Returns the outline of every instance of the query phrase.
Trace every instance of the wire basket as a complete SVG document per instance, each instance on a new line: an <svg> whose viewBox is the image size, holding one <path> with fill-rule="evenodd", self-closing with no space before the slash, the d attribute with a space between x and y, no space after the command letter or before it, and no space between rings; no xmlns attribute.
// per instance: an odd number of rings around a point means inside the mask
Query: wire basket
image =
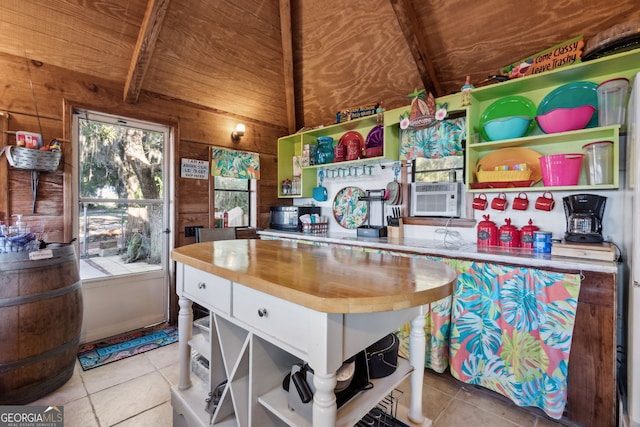
<svg viewBox="0 0 640 427"><path fill-rule="evenodd" d="M48 172L53 172L58 169L62 156L61 151L49 151L13 146L7 146L5 150L9 164L15 168Z"/></svg>
<svg viewBox="0 0 640 427"><path fill-rule="evenodd" d="M397 419L397 412L398 402L404 393L400 390L394 389L374 408L357 423L355 427L409 427L407 424Z"/></svg>
<svg viewBox="0 0 640 427"><path fill-rule="evenodd" d="M488 171L480 170L481 165L478 165L476 172L477 182L499 182L522 181L526 181L530 179L532 171L530 170L517 170L495 171Z"/></svg>
<svg viewBox="0 0 640 427"><path fill-rule="evenodd" d="M302 225L302 229L303 233L312 234L319 234L326 233L328 230L328 222L323 222L325 223L303 223Z"/></svg>

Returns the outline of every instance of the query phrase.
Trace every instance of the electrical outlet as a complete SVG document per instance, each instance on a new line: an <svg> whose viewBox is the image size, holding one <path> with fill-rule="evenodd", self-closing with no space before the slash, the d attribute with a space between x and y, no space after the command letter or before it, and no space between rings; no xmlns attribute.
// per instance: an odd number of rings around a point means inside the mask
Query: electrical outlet
<svg viewBox="0 0 640 427"><path fill-rule="evenodd" d="M196 229L197 228L203 228L202 224L197 226L187 226L185 227L184 236L187 237L195 237Z"/></svg>

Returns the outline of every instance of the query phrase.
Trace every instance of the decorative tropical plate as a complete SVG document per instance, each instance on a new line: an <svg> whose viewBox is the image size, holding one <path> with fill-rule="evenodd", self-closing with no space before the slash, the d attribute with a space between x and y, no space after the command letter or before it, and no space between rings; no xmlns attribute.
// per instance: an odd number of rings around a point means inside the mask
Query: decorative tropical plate
<svg viewBox="0 0 640 427"><path fill-rule="evenodd" d="M489 121L495 119L512 116L526 116L532 119L536 116L536 109L535 105L530 99L523 96L516 95L512 96L507 96L496 101L487 107L481 116L479 124L480 133L485 141L491 141L484 129L484 125ZM533 119L525 134L527 135L535 128L536 123Z"/></svg>
<svg viewBox="0 0 640 427"><path fill-rule="evenodd" d="M340 226L347 229L355 229L364 224L368 216L367 203L358 199L366 196L366 192L357 187L345 187L336 194L333 204L333 211L334 217Z"/></svg>
<svg viewBox="0 0 640 427"><path fill-rule="evenodd" d="M592 128L598 126L598 115L597 84L592 82L584 81L576 81L558 87L546 95L539 104L537 110L537 115L543 115L556 108L573 108L585 105L590 105L597 109L585 128Z"/></svg>

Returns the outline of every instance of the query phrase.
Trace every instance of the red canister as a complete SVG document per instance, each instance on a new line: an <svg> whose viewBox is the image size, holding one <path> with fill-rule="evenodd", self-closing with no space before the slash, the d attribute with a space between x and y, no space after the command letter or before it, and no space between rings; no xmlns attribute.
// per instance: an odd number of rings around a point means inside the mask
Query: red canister
<svg viewBox="0 0 640 427"><path fill-rule="evenodd" d="M499 232L499 246L502 247L516 248L520 246L520 233L516 226L511 225L511 221L510 217L505 219L505 224L500 227Z"/></svg>
<svg viewBox="0 0 640 427"><path fill-rule="evenodd" d="M529 219L528 224L522 227L520 231L520 246L523 248L528 248L533 249L534 245L534 233L540 229L534 225L531 219Z"/></svg>
<svg viewBox="0 0 640 427"><path fill-rule="evenodd" d="M497 246L498 236L498 231L497 226L494 222L489 220L489 215L483 215L484 220L479 222L477 229L477 244L478 248L485 248L491 246Z"/></svg>

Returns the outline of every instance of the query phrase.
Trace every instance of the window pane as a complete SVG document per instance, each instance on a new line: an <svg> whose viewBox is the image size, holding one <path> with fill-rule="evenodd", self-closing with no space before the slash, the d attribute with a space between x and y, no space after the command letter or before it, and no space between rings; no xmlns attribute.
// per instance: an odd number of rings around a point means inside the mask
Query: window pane
<svg viewBox="0 0 640 427"><path fill-rule="evenodd" d="M449 171L453 169L456 173L456 181L463 181L463 168L464 156L446 156L448 157L426 159L428 158L415 158L415 182L445 182L449 181Z"/></svg>
<svg viewBox="0 0 640 427"><path fill-rule="evenodd" d="M223 213L227 211L228 219L228 227L248 226L250 222L249 218L250 212L250 180L245 179L229 178L216 176L214 181L215 187L215 196L214 204L216 211L215 217L219 220L218 226L222 226Z"/></svg>
<svg viewBox="0 0 640 427"><path fill-rule="evenodd" d="M227 190L234 190L249 191L249 180L247 179L230 178L226 177L216 176L214 183L216 189Z"/></svg>
<svg viewBox="0 0 640 427"><path fill-rule="evenodd" d="M79 221L79 249L81 258L86 259L97 257L119 256L124 264L135 263L142 263L147 264L143 271L149 271L151 264L157 269L161 268L161 246L157 241L162 238L162 204L147 204L81 203Z"/></svg>
<svg viewBox="0 0 640 427"><path fill-rule="evenodd" d="M135 199L160 199L162 194L162 150L164 142L164 133L160 132L80 118L79 123L79 156L80 198Z"/></svg>

